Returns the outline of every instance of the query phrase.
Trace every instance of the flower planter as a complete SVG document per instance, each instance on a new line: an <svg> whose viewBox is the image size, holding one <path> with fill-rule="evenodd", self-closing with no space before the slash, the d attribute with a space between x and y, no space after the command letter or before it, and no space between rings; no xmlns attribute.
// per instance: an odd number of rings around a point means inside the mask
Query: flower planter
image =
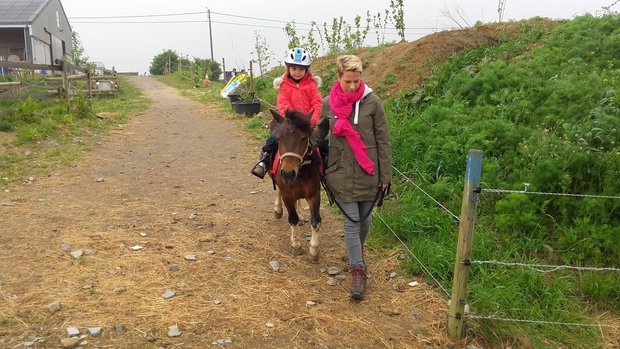
<svg viewBox="0 0 620 349"><path fill-rule="evenodd" d="M235 102L240 100L240 95L238 94L228 94L227 96L229 99L231 103Z"/></svg>
<svg viewBox="0 0 620 349"><path fill-rule="evenodd" d="M233 111L238 114L244 114L247 116L251 116L256 114L260 112L261 108L261 101L236 101L232 103Z"/></svg>

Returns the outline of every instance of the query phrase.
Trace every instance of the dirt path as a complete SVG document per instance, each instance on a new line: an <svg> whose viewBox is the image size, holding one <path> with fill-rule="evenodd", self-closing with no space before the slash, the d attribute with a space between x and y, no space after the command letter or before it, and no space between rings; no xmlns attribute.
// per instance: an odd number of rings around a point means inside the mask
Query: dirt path
<svg viewBox="0 0 620 349"><path fill-rule="evenodd" d="M230 115L220 115L214 108L200 105L178 95L175 90L144 76L130 79L155 101L152 107L115 132L99 140L79 163L0 194L0 321L0 347L11 348L40 336L33 348L59 347L68 327L77 327L85 333L87 327L103 327L102 335L88 338L84 348L211 348L218 339L231 339L230 348L345 348L403 348L444 347L448 341L444 334L445 304L430 289L407 286L412 279L386 276L396 269L399 252L369 255L369 292L367 300L357 305L346 298L351 276L343 271L345 279L335 286L328 286L327 267L344 268L341 219L324 206L320 263L310 264L306 255L294 256L290 253L287 219L276 220L271 216L272 184L258 181L247 172L257 153ZM59 300L63 309L51 315L48 304ZM177 325L182 335L169 338L168 326ZM68 253L81 248L86 254L76 261ZM282 264L279 272L272 271L269 262L274 260ZM176 296L165 301L162 296L166 290L176 291ZM195 262L183 259L187 254L195 255ZM142 245L143 250L133 251L131 246Z"/></svg>

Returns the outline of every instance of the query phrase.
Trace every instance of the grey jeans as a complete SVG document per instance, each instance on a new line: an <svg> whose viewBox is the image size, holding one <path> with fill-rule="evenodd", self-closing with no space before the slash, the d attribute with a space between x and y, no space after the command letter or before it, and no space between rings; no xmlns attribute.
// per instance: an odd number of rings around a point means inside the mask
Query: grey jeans
<svg viewBox="0 0 620 349"><path fill-rule="evenodd" d="M359 223L355 223L343 215L344 221L344 235L345 245L348 255L351 267L365 267L365 263L363 257L363 248L365 240L368 234L372 218L372 214L369 214L365 220ZM373 206L373 201L349 202L345 202L337 201L346 214L353 219L359 221L360 217L366 214Z"/></svg>

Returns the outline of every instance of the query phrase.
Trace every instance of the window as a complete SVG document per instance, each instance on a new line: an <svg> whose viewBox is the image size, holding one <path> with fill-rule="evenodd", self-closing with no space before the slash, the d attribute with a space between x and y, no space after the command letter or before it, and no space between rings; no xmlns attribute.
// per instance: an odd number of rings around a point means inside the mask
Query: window
<svg viewBox="0 0 620 349"><path fill-rule="evenodd" d="M60 29L61 29L60 20L60 16L59 11L56 11L56 18L57 28Z"/></svg>

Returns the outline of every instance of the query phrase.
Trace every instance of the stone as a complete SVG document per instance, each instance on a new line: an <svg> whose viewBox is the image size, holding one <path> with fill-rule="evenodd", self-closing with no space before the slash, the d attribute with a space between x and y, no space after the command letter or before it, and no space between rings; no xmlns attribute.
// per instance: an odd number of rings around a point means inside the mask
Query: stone
<svg viewBox="0 0 620 349"><path fill-rule="evenodd" d="M63 348L72 348L74 347L81 342L82 338L73 337L71 338L64 338L61 340L61 344Z"/></svg>
<svg viewBox="0 0 620 349"><path fill-rule="evenodd" d="M79 335L80 333L79 329L75 327L68 327L66 330L68 336L70 337L74 337Z"/></svg>
<svg viewBox="0 0 620 349"><path fill-rule="evenodd" d="M191 261L195 261L196 259L195 255L187 254L189 255L185 255L184 258L186 260Z"/></svg>
<svg viewBox="0 0 620 349"><path fill-rule="evenodd" d="M277 261L270 261L269 263L271 267L274 271L279 271L280 267L280 263Z"/></svg>
<svg viewBox="0 0 620 349"><path fill-rule="evenodd" d="M398 275L397 274L396 272L392 272L389 274L389 278L394 278Z"/></svg>
<svg viewBox="0 0 620 349"><path fill-rule="evenodd" d="M141 236L144 237L148 236L147 235L147 233L142 232L138 234Z"/></svg>
<svg viewBox="0 0 620 349"><path fill-rule="evenodd" d="M227 338L228 339L218 339L212 342L213 345L220 345L231 344L233 343L231 339Z"/></svg>
<svg viewBox="0 0 620 349"><path fill-rule="evenodd" d="M311 306L315 306L317 303L314 301L310 300L306 302L306 305Z"/></svg>
<svg viewBox="0 0 620 349"><path fill-rule="evenodd" d="M134 251L138 251L143 249L145 247L138 245L134 245L136 246L132 246L131 249Z"/></svg>
<svg viewBox="0 0 620 349"><path fill-rule="evenodd" d="M196 218L197 216L197 214L195 213L191 213L188 217L188 219L192 219L192 220Z"/></svg>
<svg viewBox="0 0 620 349"><path fill-rule="evenodd" d="M212 250L208 250L207 253L207 255L213 255L216 253Z"/></svg>
<svg viewBox="0 0 620 349"><path fill-rule="evenodd" d="M212 301L214 302L213 303L217 305L221 304L221 301L216 299Z"/></svg>
<svg viewBox="0 0 620 349"><path fill-rule="evenodd" d="M274 324L270 322L268 322L264 325L268 328L273 328L274 326Z"/></svg>
<svg viewBox="0 0 620 349"><path fill-rule="evenodd" d="M95 337L101 335L102 331L103 331L102 327L89 327L88 330L91 336Z"/></svg>
<svg viewBox="0 0 620 349"><path fill-rule="evenodd" d="M420 284L416 281L411 281L413 282L409 282L408 285L412 287L418 286Z"/></svg>
<svg viewBox="0 0 620 349"><path fill-rule="evenodd" d="M330 267L327 271L328 274L334 276L340 274L341 270L337 267Z"/></svg>
<svg viewBox="0 0 620 349"><path fill-rule="evenodd" d="M327 282L328 285L330 286L334 286L338 285L338 282L336 278L329 278Z"/></svg>
<svg viewBox="0 0 620 349"><path fill-rule="evenodd" d="M83 254L83 250L79 249L81 250L77 250L70 252L70 255L75 259L76 259L80 258Z"/></svg>
<svg viewBox="0 0 620 349"><path fill-rule="evenodd" d="M167 335L170 337L177 337L181 335L181 334L180 330L179 330L177 325L173 325L168 327L168 331Z"/></svg>
<svg viewBox="0 0 620 349"><path fill-rule="evenodd" d="M96 182L100 183L105 181L106 180L102 177L98 177L96 180Z"/></svg>
<svg viewBox="0 0 620 349"><path fill-rule="evenodd" d="M174 272L178 271L180 270L178 265L176 264L171 264L169 267L170 270Z"/></svg>
<svg viewBox="0 0 620 349"><path fill-rule="evenodd" d="M145 339L149 342L155 342L157 339L157 337L150 331L145 334Z"/></svg>
<svg viewBox="0 0 620 349"><path fill-rule="evenodd" d="M171 290L166 290L164 294L163 293L162 298L167 300L168 299L172 298L172 297L176 296L176 292Z"/></svg>
<svg viewBox="0 0 620 349"><path fill-rule="evenodd" d="M48 311L53 314L61 310L62 309L62 305L60 301L55 301L48 305Z"/></svg>
<svg viewBox="0 0 620 349"><path fill-rule="evenodd" d="M123 333L125 329L125 326L122 324L116 324L115 327L115 331L119 334Z"/></svg>

